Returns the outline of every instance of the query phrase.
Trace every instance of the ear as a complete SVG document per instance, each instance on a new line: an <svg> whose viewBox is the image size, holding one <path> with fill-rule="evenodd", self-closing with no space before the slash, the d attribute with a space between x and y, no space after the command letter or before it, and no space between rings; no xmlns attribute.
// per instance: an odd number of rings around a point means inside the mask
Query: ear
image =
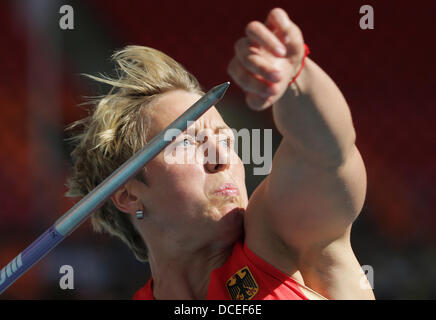
<svg viewBox="0 0 436 320"><path fill-rule="evenodd" d="M121 211L125 213L131 214L135 214L138 209L143 209L143 205L139 197L138 198L139 193L138 186L135 181L130 180L114 193L111 197L111 199L115 206Z"/></svg>

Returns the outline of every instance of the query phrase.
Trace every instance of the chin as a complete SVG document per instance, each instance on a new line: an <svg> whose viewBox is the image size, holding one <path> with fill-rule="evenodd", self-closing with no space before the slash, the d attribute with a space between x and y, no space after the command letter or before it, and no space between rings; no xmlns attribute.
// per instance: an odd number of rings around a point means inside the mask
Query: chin
<svg viewBox="0 0 436 320"><path fill-rule="evenodd" d="M239 240L243 235L243 225L245 209L243 205L240 197L216 197L212 198L211 205L209 208L209 216L213 221L215 231L216 229L215 238L221 240L222 245L227 246L232 244Z"/></svg>

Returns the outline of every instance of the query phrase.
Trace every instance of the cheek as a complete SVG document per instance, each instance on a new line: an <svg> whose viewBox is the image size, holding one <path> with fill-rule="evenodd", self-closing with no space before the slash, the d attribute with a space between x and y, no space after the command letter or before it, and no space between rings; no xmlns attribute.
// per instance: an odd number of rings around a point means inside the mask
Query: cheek
<svg viewBox="0 0 436 320"><path fill-rule="evenodd" d="M232 175L236 181L235 182L241 187L241 191L246 202L248 202L248 198L247 191L245 183L245 167L240 158L238 157L239 161L235 163L233 168Z"/></svg>
<svg viewBox="0 0 436 320"><path fill-rule="evenodd" d="M169 202L176 202L180 205L202 195L204 189L205 177L204 170L201 166L194 164L161 164L151 171L153 185L150 186L156 190L159 198Z"/></svg>
<svg viewBox="0 0 436 320"><path fill-rule="evenodd" d="M233 162L232 167L233 165L232 175L236 177L243 182L245 186L245 167L241 159L236 153L232 159Z"/></svg>

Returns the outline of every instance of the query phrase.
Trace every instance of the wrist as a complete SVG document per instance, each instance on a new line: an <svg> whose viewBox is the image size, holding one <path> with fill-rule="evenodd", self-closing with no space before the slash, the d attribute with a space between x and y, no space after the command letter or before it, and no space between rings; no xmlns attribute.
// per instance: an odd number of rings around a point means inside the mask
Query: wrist
<svg viewBox="0 0 436 320"><path fill-rule="evenodd" d="M310 54L310 50L307 44L304 44L304 54L300 64L298 68L296 73L291 80L288 85L290 86L295 83L297 79L300 75L305 65L306 59L309 54Z"/></svg>

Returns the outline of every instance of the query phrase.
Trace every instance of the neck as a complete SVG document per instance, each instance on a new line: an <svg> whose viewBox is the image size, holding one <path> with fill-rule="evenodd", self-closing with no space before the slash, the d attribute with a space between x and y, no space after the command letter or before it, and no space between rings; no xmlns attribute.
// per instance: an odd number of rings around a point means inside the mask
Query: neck
<svg viewBox="0 0 436 320"><path fill-rule="evenodd" d="M164 255L160 253L158 257L150 251L149 254L149 259L153 282L153 295L156 300L202 300L206 299L209 283L210 274L212 270L223 265L231 254L233 246L224 248L207 248L189 253L185 252L174 255Z"/></svg>

